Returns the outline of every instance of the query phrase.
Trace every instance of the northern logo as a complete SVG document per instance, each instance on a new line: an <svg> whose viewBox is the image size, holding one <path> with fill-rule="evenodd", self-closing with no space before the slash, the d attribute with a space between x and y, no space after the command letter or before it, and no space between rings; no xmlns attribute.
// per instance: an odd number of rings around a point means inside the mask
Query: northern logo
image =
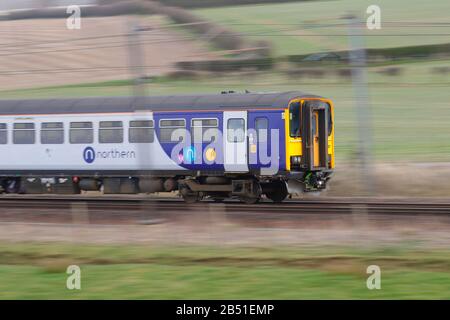
<svg viewBox="0 0 450 320"><path fill-rule="evenodd" d="M95 157L95 152L93 148L91 147L86 147L83 152L83 158L86 163L90 164L94 162L96 155Z"/></svg>

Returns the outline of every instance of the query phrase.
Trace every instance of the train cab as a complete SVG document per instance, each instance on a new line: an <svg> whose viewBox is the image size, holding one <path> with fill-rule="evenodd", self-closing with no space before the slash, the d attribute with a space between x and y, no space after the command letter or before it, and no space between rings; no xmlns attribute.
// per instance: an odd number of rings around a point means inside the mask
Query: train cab
<svg viewBox="0 0 450 320"><path fill-rule="evenodd" d="M333 105L330 100L321 98L299 98L291 101L288 108L285 112L286 124L286 167L292 177L300 177L304 182L308 190L321 189L325 187L325 183L331 175L333 169L335 165L334 140L334 124L333 120L334 114Z"/></svg>

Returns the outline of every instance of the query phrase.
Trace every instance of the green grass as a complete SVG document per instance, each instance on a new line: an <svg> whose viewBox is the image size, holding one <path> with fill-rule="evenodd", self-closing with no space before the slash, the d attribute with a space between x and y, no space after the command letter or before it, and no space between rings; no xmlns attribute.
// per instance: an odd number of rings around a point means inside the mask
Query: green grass
<svg viewBox="0 0 450 320"><path fill-rule="evenodd" d="M411 247L359 249L349 248L297 248L293 247L273 248L193 247L101 246L81 246L58 244L14 244L2 243L0 247L0 299L60 299L111 299L115 298L156 299L367 299L375 298L424 299L450 299L450 256L446 250L420 251ZM382 290L367 290L366 285L366 267L371 264L379 265L382 272ZM81 291L69 291L65 287L67 277L65 270L69 264L78 264L81 269Z"/></svg>
<svg viewBox="0 0 450 320"><path fill-rule="evenodd" d="M446 0L439 0L433 1L433 5L420 0L380 0L375 3L368 0L338 0L334 1L321 1L243 6L194 10L197 14L207 19L218 22L255 39L267 39L273 42L275 49L275 54L281 56L285 55L310 53L320 51L348 49L347 27L341 18L350 12L357 14L363 20L367 20L366 10L369 5L376 4L381 7L382 29L378 31L367 31L366 44L370 48L396 47L449 42L448 27L444 26L436 27L428 27L421 25L403 27L389 22L408 22L412 23L435 22L449 22L450 2ZM298 24L310 24L307 28L299 27ZM422 36L418 35L426 33L431 35ZM312 27L315 25L323 25L320 27ZM438 35L439 33L448 35Z"/></svg>

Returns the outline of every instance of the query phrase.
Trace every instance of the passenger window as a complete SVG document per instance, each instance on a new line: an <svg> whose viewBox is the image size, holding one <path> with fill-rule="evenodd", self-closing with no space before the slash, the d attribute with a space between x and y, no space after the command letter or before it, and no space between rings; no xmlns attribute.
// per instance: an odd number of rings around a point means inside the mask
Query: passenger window
<svg viewBox="0 0 450 320"><path fill-rule="evenodd" d="M218 119L191 119L191 132L192 138L194 143L205 142L209 142L216 141L218 137Z"/></svg>
<svg viewBox="0 0 450 320"><path fill-rule="evenodd" d="M99 142L102 143L123 143L123 126L122 121L101 121L99 127Z"/></svg>
<svg viewBox="0 0 450 320"><path fill-rule="evenodd" d="M170 143L170 142L174 143L182 141L185 139L185 131L186 123L184 119L179 119L171 120L165 119L167 120L160 120L159 127L160 125L160 136L161 142Z"/></svg>
<svg viewBox="0 0 450 320"><path fill-rule="evenodd" d="M129 143L152 143L154 140L154 124L153 120L140 120L138 121L130 121L129 126L130 126L129 131Z"/></svg>
<svg viewBox="0 0 450 320"><path fill-rule="evenodd" d="M80 144L93 143L93 126L92 122L71 122L70 125L70 137L69 139L71 144Z"/></svg>
<svg viewBox="0 0 450 320"><path fill-rule="evenodd" d="M244 119L229 119L227 123L227 141L235 143L242 142L245 140L245 123Z"/></svg>
<svg viewBox="0 0 450 320"><path fill-rule="evenodd" d="M268 132L268 119L264 117L259 117L255 119L255 126L256 130L257 138L258 143L265 142L267 142Z"/></svg>
<svg viewBox="0 0 450 320"><path fill-rule="evenodd" d="M59 122L48 122L46 123L42 123L41 126L41 144L63 144L64 142L64 134L63 123Z"/></svg>
<svg viewBox="0 0 450 320"><path fill-rule="evenodd" d="M290 133L290 137L301 137L301 121L300 110L301 110L300 106L300 102L294 102L296 103L291 103L289 109L289 121Z"/></svg>
<svg viewBox="0 0 450 320"><path fill-rule="evenodd" d="M35 127L34 123L14 123L13 138L13 143L16 144L34 144L35 142Z"/></svg>
<svg viewBox="0 0 450 320"><path fill-rule="evenodd" d="M5 123L0 123L0 144L6 144L7 142L7 124Z"/></svg>

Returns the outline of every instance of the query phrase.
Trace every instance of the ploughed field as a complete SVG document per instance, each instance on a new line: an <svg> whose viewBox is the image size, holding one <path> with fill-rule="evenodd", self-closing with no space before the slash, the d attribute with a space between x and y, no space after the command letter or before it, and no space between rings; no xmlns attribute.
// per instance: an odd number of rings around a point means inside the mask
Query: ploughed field
<svg viewBox="0 0 450 320"><path fill-rule="evenodd" d="M136 71L130 71L130 65L136 65L145 66L146 71L143 75L160 75L174 70L174 62L204 59L208 57L207 50L197 42L184 40L182 35L164 27L166 23L162 16L148 16L138 17L120 16L118 17L82 18L81 30L72 30L66 29L66 19L45 19L6 21L0 21L0 32L2 41L0 47L0 86L1 90L42 86L74 84L90 81L103 81L119 79L129 79ZM129 56L130 50L130 40L128 36L130 24L138 22L144 30L139 33L139 39L144 57L142 61L135 61L130 64Z"/></svg>

